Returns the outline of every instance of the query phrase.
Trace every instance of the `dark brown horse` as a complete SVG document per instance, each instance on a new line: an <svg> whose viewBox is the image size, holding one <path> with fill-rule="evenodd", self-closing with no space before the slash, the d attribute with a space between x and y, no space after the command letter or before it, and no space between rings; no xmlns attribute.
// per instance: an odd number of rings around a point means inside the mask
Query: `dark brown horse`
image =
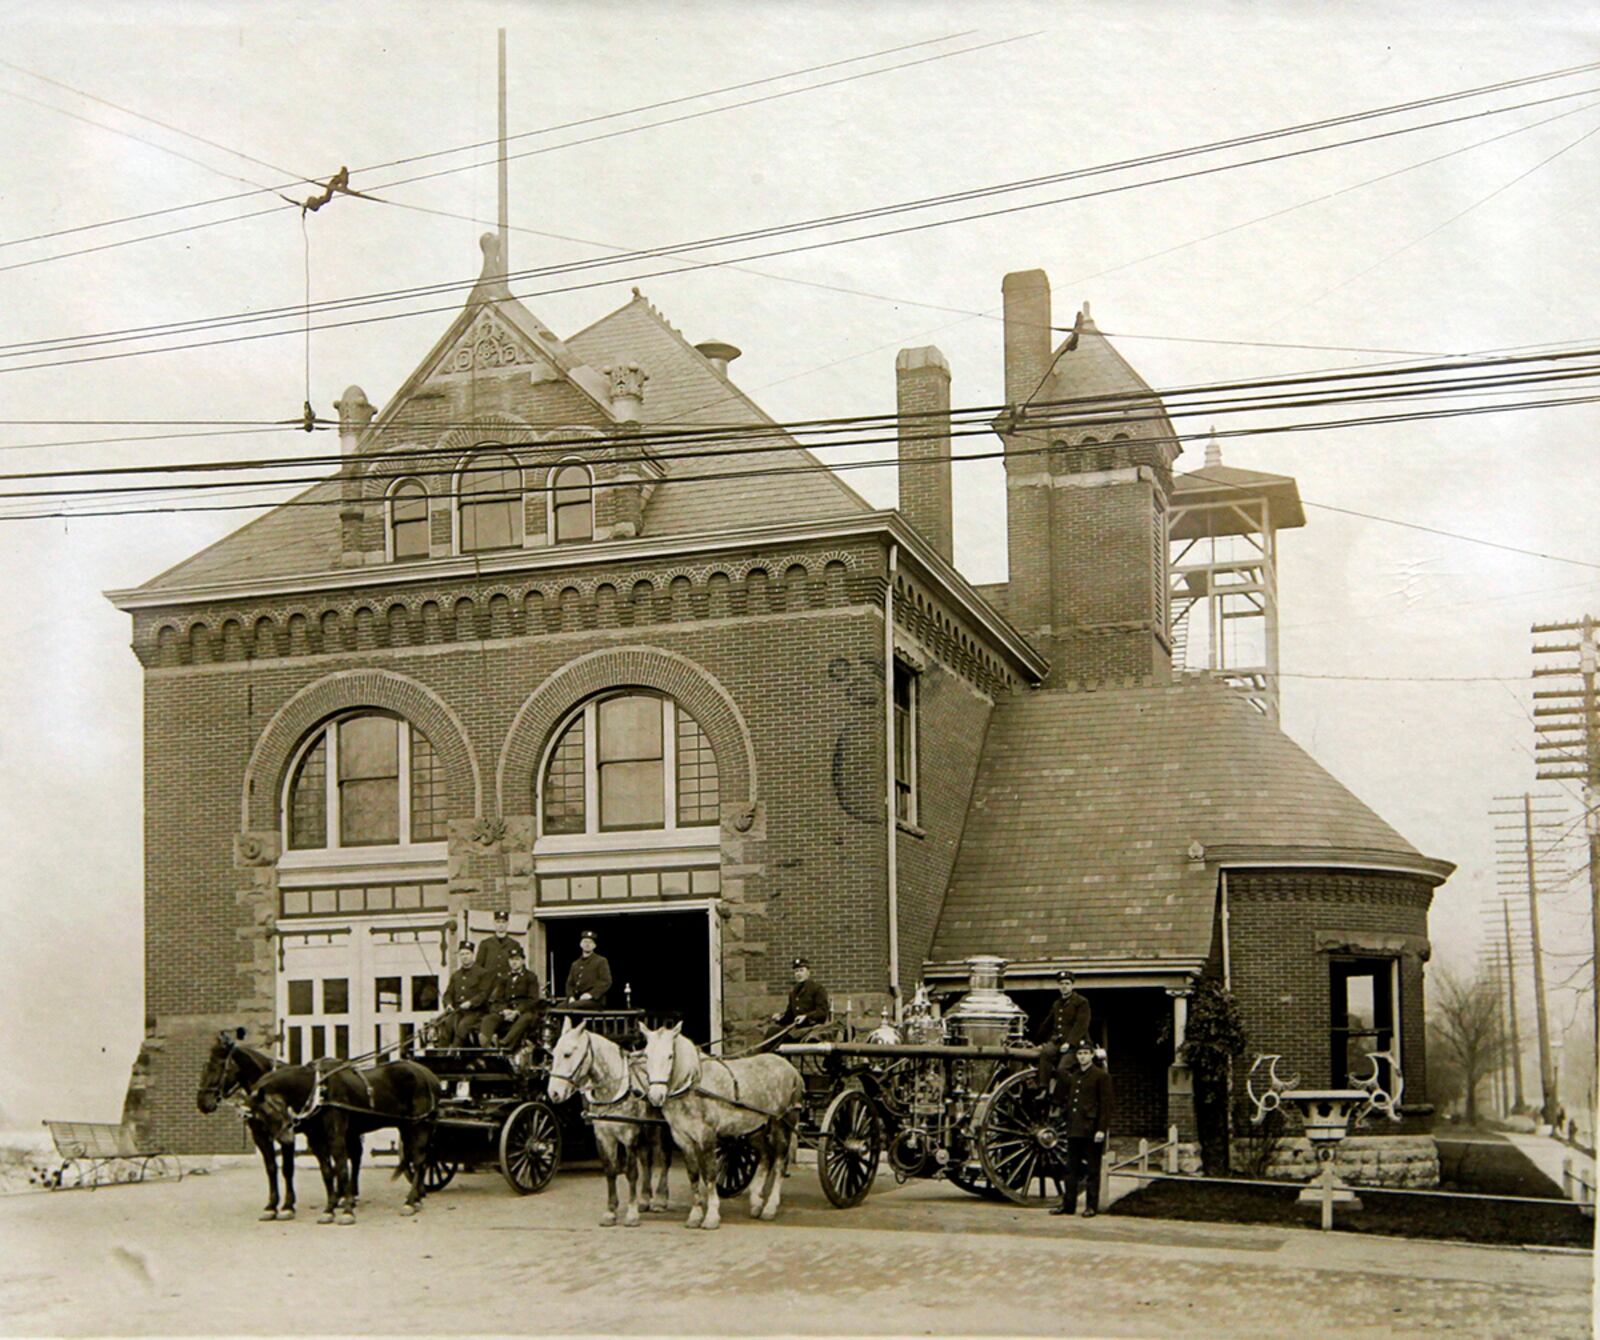
<svg viewBox="0 0 1600 1340"><path fill-rule="evenodd" d="M231 1030L221 1030L213 1044L200 1079L197 1104L200 1111L209 1115L235 1093L246 1093L264 1076L279 1067L278 1059L241 1043L247 1031L241 1027ZM263 1221L295 1218L294 1153L294 1134L281 1143L276 1141L267 1126L253 1116L246 1115L246 1124L263 1160L268 1181L269 1199L258 1218ZM279 1199L279 1167L281 1161L283 1181L283 1200Z"/></svg>
<svg viewBox="0 0 1600 1340"><path fill-rule="evenodd" d="M359 1070L352 1064L322 1060L310 1066L282 1067L265 1076L249 1093L248 1108L277 1141L292 1140L297 1130L303 1132L318 1161L329 1201L318 1223L353 1224L364 1134L384 1128L397 1128L401 1139L401 1159L395 1175L408 1174L411 1186L401 1213L416 1214L424 1195L423 1174L437 1113L439 1082L432 1072L414 1061L399 1061Z"/></svg>

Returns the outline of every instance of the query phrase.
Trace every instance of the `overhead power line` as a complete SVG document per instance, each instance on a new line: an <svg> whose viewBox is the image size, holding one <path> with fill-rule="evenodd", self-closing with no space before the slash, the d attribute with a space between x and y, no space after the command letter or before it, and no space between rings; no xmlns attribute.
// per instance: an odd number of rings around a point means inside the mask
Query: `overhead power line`
<svg viewBox="0 0 1600 1340"><path fill-rule="evenodd" d="M1263 378L1241 379L1058 398L1036 403L1014 423L1019 430L1042 431L1159 424L1166 419L1394 399L1537 387L1600 374L1600 344L1578 350L1466 360L1445 360L1399 368L1310 371ZM879 413L776 422L689 425L651 424L627 435L628 446L642 450L688 445L698 448L767 438L816 437L893 429L907 423L944 421L942 412L917 414ZM0 473L0 482L177 472L192 473L341 463L342 453L237 460L42 469ZM951 426L978 426L986 433L1007 406L994 402L949 410ZM457 428L484 431L486 441L505 437L504 424L469 420L429 420L430 434ZM572 429L569 420L549 427L571 431L544 441L547 448L593 449L594 436ZM456 448L404 447L407 460L460 455ZM417 430L407 422L377 422L367 432L405 435ZM336 421L317 420L316 428L336 427ZM276 424L299 428L299 420L285 420ZM527 431L543 431L539 424L526 424Z"/></svg>
<svg viewBox="0 0 1600 1340"><path fill-rule="evenodd" d="M278 501L205 504L2 513L0 520L75 519L91 517L337 506L342 505L338 497L317 498L301 497ZM1507 552L1600 570L1600 563L1515 546L1459 532L1452 532L1402 519L1325 505L1302 499L1303 505L1337 512L1388 525L1417 530ZM812 459L801 465L759 468L746 471L719 471L708 474L668 476L661 484L715 481L721 483L750 478L791 476L831 470L855 470L897 465L897 458L847 462L829 466ZM1361 426L1370 423L1372 419L1348 419L1238 431L1240 436ZM1003 458L1007 453L1002 451L924 458L925 464L944 459L960 463ZM1403 416L1404 421L1455 416L1463 412L1480 413L1488 410L1479 407L1469 411L1437 411ZM1042 447L1010 453L1014 455L1048 454L1054 447ZM1519 404L1492 408L1521 409L1545 407ZM1230 480L1217 479L1221 487L1241 487ZM520 489L525 493L546 491L538 485ZM1600 396L1585 397L1581 403L1600 403ZM323 486L335 481L331 476L315 481ZM1389 421L1401 421L1402 416L1395 416ZM545 444L526 444L537 448Z"/></svg>
<svg viewBox="0 0 1600 1340"><path fill-rule="evenodd" d="M1226 141L1038 177L663 246L519 270L504 277L506 281L559 277L660 258L683 257L701 250L780 238L1001 195L1212 152L1244 142L1261 142L1305 133L1309 126L1296 126ZM522 298L579 291L609 284L682 273L899 235L1156 186L1329 151L1600 92L1598 87L1346 139L1040 200L764 251L727 260L701 261L678 267L515 294ZM305 304L2 345L0 355L15 357L47 354L305 317ZM323 315L468 290L477 284L477 277L330 299L310 306ZM285 329L86 357L50 360L0 370L10 372L192 349L295 333ZM454 304L318 324L313 329L324 330L453 311ZM1334 119L1342 124L1392 114L1391 108ZM1322 128L1330 122L1318 122L1308 128Z"/></svg>
<svg viewBox="0 0 1600 1340"><path fill-rule="evenodd" d="M774 75L529 130L507 136L509 142L629 116L760 85L971 36L975 29L907 44ZM19 238L0 240L0 248L200 209L288 189L308 179L282 168L273 168L289 180L264 187L85 224L80 224ZM489 147L499 141L481 141L449 149L430 151L355 168L356 173L379 170L436 157ZM18 72L53 83L86 97L94 96L18 66L7 65Z"/></svg>

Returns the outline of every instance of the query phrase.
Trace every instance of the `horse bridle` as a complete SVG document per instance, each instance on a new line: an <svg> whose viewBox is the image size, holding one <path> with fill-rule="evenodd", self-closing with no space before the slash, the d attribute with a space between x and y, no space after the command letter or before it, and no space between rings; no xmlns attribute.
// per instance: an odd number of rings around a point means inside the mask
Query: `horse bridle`
<svg viewBox="0 0 1600 1340"><path fill-rule="evenodd" d="M217 1106L221 1106L232 1092L245 1087L237 1067L233 1062L235 1053L240 1047L237 1039L229 1038L227 1043L228 1049L222 1060L215 1086L214 1098ZM233 1070L234 1078L231 1085L228 1081L230 1066Z"/></svg>
<svg viewBox="0 0 1600 1340"><path fill-rule="evenodd" d="M628 1096L631 1086L631 1078L625 1061L623 1067L623 1087L613 1099L601 1099L590 1095L580 1086L579 1075L588 1066L588 1078L593 1079L595 1073L594 1050L594 1035L586 1030L584 1052L569 1074L562 1074L552 1066L550 1078L562 1080L587 1097L596 1105L607 1106L616 1104Z"/></svg>
<svg viewBox="0 0 1600 1340"><path fill-rule="evenodd" d="M668 1075L659 1081L651 1074L650 1059L647 1050L645 1060L645 1079L647 1086L659 1083L668 1090L663 1101L680 1096L694 1088L698 1075L698 1053L682 1087L675 1091L671 1089L672 1071L675 1064L678 1038L674 1037L668 1060Z"/></svg>

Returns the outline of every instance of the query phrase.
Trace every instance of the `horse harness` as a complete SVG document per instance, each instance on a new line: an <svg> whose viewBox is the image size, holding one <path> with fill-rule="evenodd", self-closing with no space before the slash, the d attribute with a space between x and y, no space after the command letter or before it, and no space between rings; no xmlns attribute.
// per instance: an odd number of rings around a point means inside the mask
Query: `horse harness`
<svg viewBox="0 0 1600 1340"><path fill-rule="evenodd" d="M739 1085L737 1076L726 1061L717 1057L707 1056L696 1052L696 1068L689 1072L682 1087L672 1090L670 1073L667 1081L668 1091L663 1100L663 1105L671 1099L691 1094L714 1100L737 1109L759 1115L770 1120L777 1120L781 1115L739 1100ZM706 1061L721 1066L727 1074L735 1095L731 1097L704 1088L697 1080Z"/></svg>
<svg viewBox="0 0 1600 1340"><path fill-rule="evenodd" d="M383 1117L405 1122L421 1122L431 1120L436 1114L439 1103L438 1096L430 1089L431 1105L426 1113L410 1116L387 1112L372 1106L363 1107L329 1098L326 1093L327 1080L345 1071L352 1071L360 1081L369 1105L373 1102L371 1086L364 1072L358 1069L356 1060L350 1060L326 1070L314 1066L315 1082L305 1108L298 1111L291 1109L290 1116L297 1126L304 1124L321 1109L326 1107L359 1114Z"/></svg>

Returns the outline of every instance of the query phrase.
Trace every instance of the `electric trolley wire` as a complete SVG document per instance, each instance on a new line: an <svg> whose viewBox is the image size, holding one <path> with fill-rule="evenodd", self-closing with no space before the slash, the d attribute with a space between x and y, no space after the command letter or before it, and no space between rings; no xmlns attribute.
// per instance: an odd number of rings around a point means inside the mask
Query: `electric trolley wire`
<svg viewBox="0 0 1600 1340"><path fill-rule="evenodd" d="M705 97L710 97L837 67L974 35L976 30L967 30L942 37L920 41L714 89L697 92L638 106L519 132L506 138L510 142L655 110ZM312 179L299 177L286 169L273 168L291 180L268 187L143 212L88 224L81 224L20 238L0 240L0 248L53 238L246 199L259 194L276 193ZM378 170L447 155L490 147L499 141L489 140L397 158L353 169L357 173ZM54 83L58 82L19 67L0 61L16 71ZM93 96L66 85L58 85L86 97ZM1559 71L1550 77L1561 77Z"/></svg>
<svg viewBox="0 0 1600 1340"><path fill-rule="evenodd" d="M514 295L521 298L579 291L608 284L683 273L911 233L1218 174L1400 136L1600 92L1596 87L1423 123L1082 192L803 244L639 274L541 289ZM673 244L519 270L498 278L505 281L560 277L660 258L683 257L696 251L784 237L1015 192L1215 151L1215 145L1204 145L1129 160L892 204ZM298 307L246 312L0 345L4 357L40 355L259 324L298 314ZM356 295L317 303L314 309L323 315L472 289L480 280L476 277ZM281 330L114 353L17 365L0 371L11 372L214 346L282 335ZM421 308L321 324L321 330L453 311L453 306ZM1260 142L1306 132L1303 127L1292 127L1243 138ZM1345 122L1390 114L1386 108L1338 119Z"/></svg>
<svg viewBox="0 0 1600 1340"><path fill-rule="evenodd" d="M1024 34L997 40L803 86L640 125L508 155L507 161L602 141L817 90L954 57L1021 40L1037 34ZM285 207L281 204L217 219L154 232L0 266L0 272L30 267L232 223L245 221L281 212ZM496 164L496 159L431 172L363 188L362 194L371 197L369 193ZM233 198L246 198L261 192L252 191Z"/></svg>
<svg viewBox="0 0 1600 1340"><path fill-rule="evenodd" d="M1532 390L1542 385L1594 376L1599 367L1599 345L1565 352L1425 364L1399 369L1295 373L1276 377L1182 385L1161 391L1141 389L1040 401L1013 423L1016 431L1039 432L1158 423L1168 419L1502 390ZM661 447L688 446L687 455L733 455L740 450L710 451L719 444L779 439L772 450L795 450L798 438L853 435L924 423L943 429L945 411L854 415L796 421L644 428L625 437L628 448L647 453L635 459L671 459ZM341 453L188 463L59 468L0 473L0 482L150 474L249 470L342 463ZM992 432L994 416L1008 412L1005 404L986 404L949 410L951 429ZM504 440L505 425L470 420L429 421L429 432L461 428L485 431L484 443ZM593 450L597 446L593 431L561 433L526 446ZM461 456L459 448L404 446L384 449L409 462ZM812 442L817 447L864 445L895 439L856 437L854 441ZM412 433L412 424L379 423L368 432ZM1426 374L1430 379L1417 384L1409 380ZM1539 371L1532 364L1554 365Z"/></svg>
<svg viewBox="0 0 1600 1340"><path fill-rule="evenodd" d="M1220 416L1263 411L1534 389L1600 375L1600 364L1570 361L1600 356L1600 346L1580 350L1364 373L1307 374L1179 387L1161 392L1136 390L1037 402L1013 427L1026 433L1161 423L1171 417ZM766 451L801 449L797 438L838 438L808 443L812 448L879 445L896 437L859 438L862 432L883 432L907 425L928 424L942 434L944 410L910 414L860 414L803 421L649 428L627 435L626 445L642 454L631 459L660 461L685 456L733 456L745 450L735 443L774 440ZM343 454L299 455L233 461L70 467L0 473L0 483L57 478L94 478L171 473L229 472L341 464ZM978 405L948 411L952 436L987 435L1006 405ZM397 446L385 450L414 470L418 462L459 457L462 449ZM528 445L543 449L596 449L595 432L559 433ZM486 430L485 444L505 433L502 425L473 421L429 422L430 433L456 428ZM1434 371L1479 373L1475 376L1435 377L1419 385L1397 379ZM411 433L411 424L378 424L370 432ZM1528 368L1529 363L1556 363L1545 371ZM1215 400L1249 389L1255 395ZM123 438L99 438L92 443L115 443ZM298 427L298 421L277 421L283 427ZM679 445L686 451L661 451Z"/></svg>
<svg viewBox="0 0 1600 1340"><path fill-rule="evenodd" d="M0 521L10 521L157 514L341 506L343 501L336 495L313 498L308 495L321 489L325 494L338 482L337 476L321 478L302 496L277 502L224 503L0 513ZM1564 401L1419 412L1393 416L1325 421L1237 430L1233 436L1250 436L1364 426L1374 422L1410 422L1492 412L1547 408L1564 404L1600 402L1600 395ZM1401 519L1302 499L1302 505L1531 557L1600 570L1600 563L1513 545ZM831 466L815 461L795 465L693 475L670 475L658 483L721 482L761 477L784 477L828 471L856 470L896 465L896 458L836 463ZM1041 447L927 458L930 464L944 458L956 463L1048 454L1057 448ZM553 486L523 486L519 494L549 492ZM1227 479L1213 478L1221 488L1242 487ZM457 498L466 495L454 490L436 495ZM1202 470L1188 477L1206 477Z"/></svg>

